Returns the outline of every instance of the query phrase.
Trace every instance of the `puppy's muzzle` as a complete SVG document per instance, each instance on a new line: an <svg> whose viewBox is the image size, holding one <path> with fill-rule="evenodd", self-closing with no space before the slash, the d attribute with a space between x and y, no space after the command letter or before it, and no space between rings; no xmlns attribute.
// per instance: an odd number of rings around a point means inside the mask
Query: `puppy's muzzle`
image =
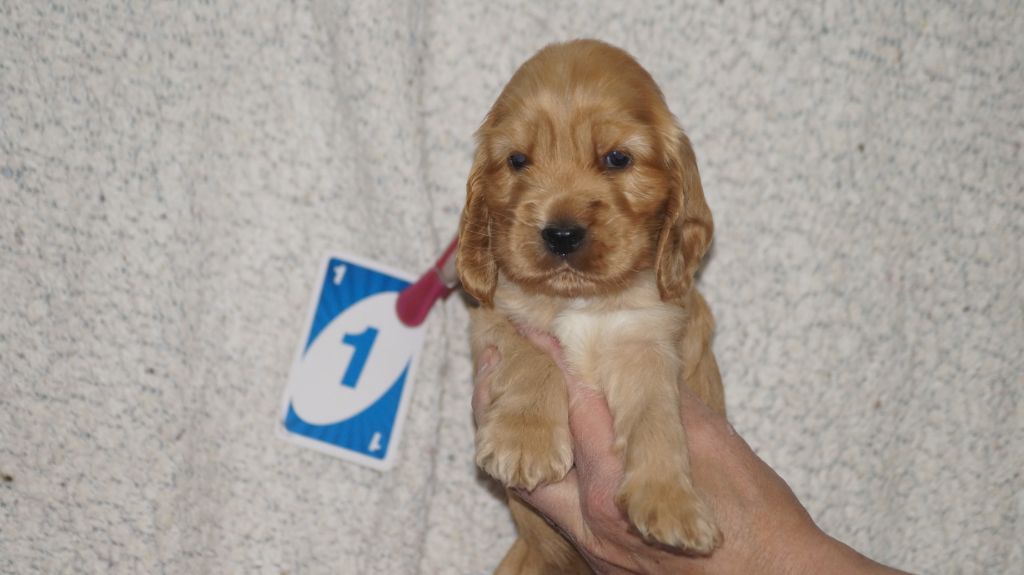
<svg viewBox="0 0 1024 575"><path fill-rule="evenodd" d="M548 250L552 253L561 257L565 257L578 250L583 243L586 235L586 228L571 224L558 224L556 225L550 225L541 231L541 235Z"/></svg>

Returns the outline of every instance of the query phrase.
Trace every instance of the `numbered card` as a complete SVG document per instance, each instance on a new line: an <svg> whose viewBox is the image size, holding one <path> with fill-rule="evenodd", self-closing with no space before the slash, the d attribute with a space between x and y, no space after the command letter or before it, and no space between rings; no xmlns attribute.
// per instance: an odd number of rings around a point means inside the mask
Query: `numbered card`
<svg viewBox="0 0 1024 575"><path fill-rule="evenodd" d="M410 328L399 321L396 311L398 293L412 283L411 277L381 265L348 256L328 256L323 263L309 316L285 392L280 430L289 441L378 469L386 469L393 463L402 422L410 395L417 354L423 343L423 327Z"/></svg>

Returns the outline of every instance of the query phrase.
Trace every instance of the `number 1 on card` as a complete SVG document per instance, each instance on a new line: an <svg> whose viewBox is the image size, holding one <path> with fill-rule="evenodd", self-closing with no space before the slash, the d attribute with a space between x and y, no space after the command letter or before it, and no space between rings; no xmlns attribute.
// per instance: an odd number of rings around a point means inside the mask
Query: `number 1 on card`
<svg viewBox="0 0 1024 575"><path fill-rule="evenodd" d="M343 337L342 342L353 347L354 352L342 379L341 383L348 387L355 388L363 371L371 349L375 341L378 334L378 329L371 327L366 327L368 328L359 334L347 334Z"/></svg>

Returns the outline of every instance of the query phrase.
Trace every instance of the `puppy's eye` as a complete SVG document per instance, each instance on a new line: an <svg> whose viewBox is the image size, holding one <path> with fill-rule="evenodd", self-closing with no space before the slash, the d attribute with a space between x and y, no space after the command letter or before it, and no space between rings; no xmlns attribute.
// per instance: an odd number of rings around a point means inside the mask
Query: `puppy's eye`
<svg viewBox="0 0 1024 575"><path fill-rule="evenodd" d="M521 170L526 167L528 163L528 157L524 154L519 153L515 153L510 155L508 159L508 163L511 168L517 171Z"/></svg>
<svg viewBox="0 0 1024 575"><path fill-rule="evenodd" d="M604 167L617 170L625 168L630 165L632 161L630 156L625 153L618 150L613 150L604 156L603 161Z"/></svg>

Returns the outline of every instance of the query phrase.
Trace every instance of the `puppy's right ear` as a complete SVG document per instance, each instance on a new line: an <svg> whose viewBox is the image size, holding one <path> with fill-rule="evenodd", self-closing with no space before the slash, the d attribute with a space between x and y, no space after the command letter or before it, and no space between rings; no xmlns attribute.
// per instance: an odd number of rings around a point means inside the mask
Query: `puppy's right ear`
<svg viewBox="0 0 1024 575"><path fill-rule="evenodd" d="M490 216L484 196L486 161L485 153L478 147L467 184L467 199L461 218L458 236L458 250L456 266L460 280L465 291L475 298L485 307L491 307L497 284L497 265L491 249L490 232Z"/></svg>

